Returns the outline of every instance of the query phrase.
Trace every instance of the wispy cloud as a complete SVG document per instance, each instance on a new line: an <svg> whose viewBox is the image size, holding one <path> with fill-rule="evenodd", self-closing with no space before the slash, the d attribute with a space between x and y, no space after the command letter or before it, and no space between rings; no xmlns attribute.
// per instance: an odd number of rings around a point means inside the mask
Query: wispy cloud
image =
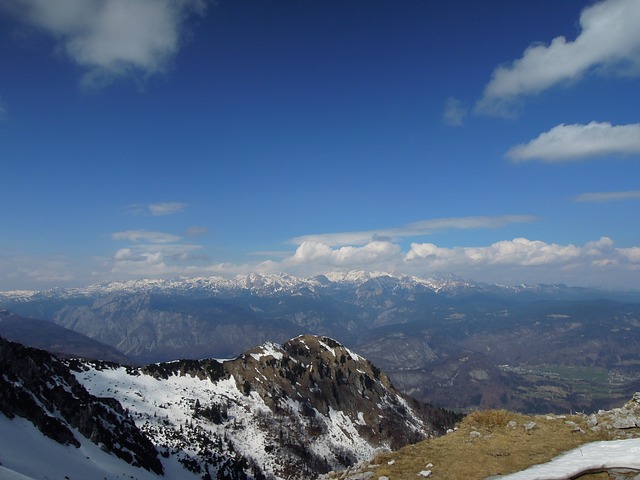
<svg viewBox="0 0 640 480"><path fill-rule="evenodd" d="M640 190L632 190L630 191L608 192L596 192L584 193L576 196L572 199L577 202L606 203L607 202L640 199Z"/></svg>
<svg viewBox="0 0 640 480"><path fill-rule="evenodd" d="M445 218L424 220L411 223L401 227L373 230L305 235L292 238L288 243L300 245L306 242L310 242L333 246L364 245L374 241L397 240L406 238L423 236L446 230L458 229L498 228L513 223L529 223L535 221L536 217L525 215L501 215L499 216L478 216Z"/></svg>
<svg viewBox="0 0 640 480"><path fill-rule="evenodd" d="M468 114L468 109L463 105L461 101L452 97L446 99L443 115L443 119L446 124L452 126L462 126Z"/></svg>
<svg viewBox="0 0 640 480"><path fill-rule="evenodd" d="M173 202L161 202L159 203L153 203L148 205L149 213L154 216L160 216L169 215L183 211L187 207L187 203Z"/></svg>
<svg viewBox="0 0 640 480"><path fill-rule="evenodd" d="M33 288L34 285L48 287L52 285L59 285L75 280L78 272L78 265L74 265L69 258L58 255L51 257L42 257L22 254L15 250L6 250L0 249L0 284L8 285L10 289Z"/></svg>
<svg viewBox="0 0 640 480"><path fill-rule="evenodd" d="M597 156L602 156L616 154L640 154L640 124L632 124L615 126L608 123L591 122L585 125L577 124L567 125L561 124L542 134L527 143L518 145L512 148L506 153L506 157L515 162L520 162L537 159L548 162L562 162L579 160Z"/></svg>
<svg viewBox="0 0 640 480"><path fill-rule="evenodd" d="M180 202L156 202L158 203L142 204L135 204L129 205L125 208L129 213L139 215L164 216L182 212L187 208L188 204Z"/></svg>
<svg viewBox="0 0 640 480"><path fill-rule="evenodd" d="M114 240L124 240L132 242L168 243L177 242L182 238L179 236L167 233L144 230L127 230L129 231L116 232L111 235Z"/></svg>
<svg viewBox="0 0 640 480"><path fill-rule="evenodd" d="M167 233L142 230L130 230L111 234L114 240L131 242L130 244L117 250L110 261L110 270L112 274L124 275L130 277L150 277L166 275L179 275L192 273L198 270L202 271L203 265L211 263L211 259L206 255L199 253L203 246L187 242L180 236Z"/></svg>
<svg viewBox="0 0 640 480"><path fill-rule="evenodd" d="M201 226L192 226L186 230L185 235L190 237L194 237L198 236L205 235L208 233L208 228Z"/></svg>
<svg viewBox="0 0 640 480"><path fill-rule="evenodd" d="M170 61L180 48L187 19L192 15L205 15L207 0L68 0L55 2L48 0L17 0L4 7L25 22L53 36L57 43L57 50L86 70L82 83L88 86L101 86L121 77L153 75L164 71Z"/></svg>
<svg viewBox="0 0 640 480"><path fill-rule="evenodd" d="M586 73L596 70L602 74L614 72L637 76L640 71L640 3L636 0L605 0L583 9L579 21L581 32L573 42L561 36L557 37L548 45L536 44L526 49L521 57L510 64L496 68L484 90L483 97L476 103L476 112L483 114L513 116L515 106L526 96L538 93L560 83L577 80Z"/></svg>

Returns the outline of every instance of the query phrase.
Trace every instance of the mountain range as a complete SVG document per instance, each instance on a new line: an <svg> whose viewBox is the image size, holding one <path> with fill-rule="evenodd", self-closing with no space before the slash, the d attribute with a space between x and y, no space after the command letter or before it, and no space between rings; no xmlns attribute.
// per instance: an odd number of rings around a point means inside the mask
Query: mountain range
<svg viewBox="0 0 640 480"><path fill-rule="evenodd" d="M15 315L49 321L114 348L127 357L132 365L186 358L234 358L252 347L267 342L282 343L297 335L310 334L331 337L378 365L398 388L422 401L457 410L498 407L530 412L564 412L572 410L593 410L618 404L640 388L640 362L636 356L640 345L640 292L617 292L557 285L501 286L475 283L444 274L424 278L377 273L347 271L306 278L284 275L248 275L227 279L216 277L114 282L81 288L30 292L0 292L0 306Z"/></svg>

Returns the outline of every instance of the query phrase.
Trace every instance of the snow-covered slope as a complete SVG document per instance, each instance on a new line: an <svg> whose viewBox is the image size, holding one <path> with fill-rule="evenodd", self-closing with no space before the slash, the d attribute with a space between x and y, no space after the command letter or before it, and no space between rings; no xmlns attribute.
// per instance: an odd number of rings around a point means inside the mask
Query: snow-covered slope
<svg viewBox="0 0 640 480"><path fill-rule="evenodd" d="M11 420L0 413L0 479L12 480L70 479L75 480L88 479L121 480L159 480L163 477L139 467L134 466L111 454L76 431L74 435L81 443L80 447L61 444L45 436L28 420L18 417ZM164 478L180 480L194 480L202 478L182 468L178 462L171 458L167 458L163 460L164 470Z"/></svg>
<svg viewBox="0 0 640 480"><path fill-rule="evenodd" d="M170 479L308 479L333 469L344 468L370 457L379 448L394 448L438 434L453 424L457 417L451 413L404 397L392 387L386 375L366 360L328 337L299 336L281 346L269 342L232 360L184 360L132 368L113 363L81 360L59 360L45 352L0 339L0 477L53 478L150 479L163 474Z"/></svg>
<svg viewBox="0 0 640 480"><path fill-rule="evenodd" d="M507 475L491 477L487 480L571 480L590 472L595 473L610 470L631 471L640 472L640 438L595 442L583 445L560 456L547 463L534 466L522 471Z"/></svg>

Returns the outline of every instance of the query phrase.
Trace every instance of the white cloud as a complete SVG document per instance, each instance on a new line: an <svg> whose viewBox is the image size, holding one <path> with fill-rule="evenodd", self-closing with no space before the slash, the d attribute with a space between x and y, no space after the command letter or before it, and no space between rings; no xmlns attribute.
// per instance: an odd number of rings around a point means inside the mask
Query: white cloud
<svg viewBox="0 0 640 480"><path fill-rule="evenodd" d="M596 69L601 73L622 73L636 75L640 73L640 3L636 0L605 0L583 9L579 20L581 31L574 41L568 41L562 36L557 37L548 45L535 44L527 48L521 57L510 64L496 68L489 83L485 87L483 96L476 105L476 112L484 114L511 115L515 106L524 96L538 93L560 83L579 80L584 74Z"/></svg>
<svg viewBox="0 0 640 480"><path fill-rule="evenodd" d="M591 157L615 154L640 154L640 124L633 124L614 126L609 123L592 122L586 125L576 124L567 125L561 124L542 134L525 144L518 145L510 149L505 155L513 161L520 162L535 159L550 162L556 162L573 161Z"/></svg>
<svg viewBox="0 0 640 480"><path fill-rule="evenodd" d="M183 211L187 207L187 203L175 202L162 202L158 203L153 203L148 205L148 209L150 214L154 216L160 216L169 215Z"/></svg>
<svg viewBox="0 0 640 480"><path fill-rule="evenodd" d="M141 244L137 243L120 249L114 254L110 264L110 273L135 278L186 274L197 265L202 271L202 263L211 261L208 257L193 253L201 249L200 245L185 243L163 243ZM135 241L140 237L134 236L131 240Z"/></svg>
<svg viewBox="0 0 640 480"><path fill-rule="evenodd" d="M373 230L305 235L293 238L288 243L299 245L305 243L324 244L330 246L365 245L373 241L388 240L398 240L403 238L430 235L436 232L453 229L498 228L513 223L527 223L535 221L535 217L524 215L501 215L497 216L482 216L456 217L424 220L411 223L401 227Z"/></svg>
<svg viewBox="0 0 640 480"><path fill-rule="evenodd" d="M268 260L243 263L216 263L201 253L202 245L178 242L168 243L132 243L117 250L111 258L89 259L73 263L63 258L49 259L22 257L14 252L0 252L0 290L22 288L46 288L68 284L85 285L90 277L92 282L117 279L162 278L178 276L220 275L229 276L253 272L265 274L283 272L304 276L326 273L330 271L354 269L426 276L434 272L450 272L467 279L511 285L522 283L555 283L562 282L572 285L592 285L610 288L629 288L640 289L640 246L616 247L612 239L603 237L582 245L552 243L524 238L498 241L489 245L445 247L430 243L412 243L408 250L391 241L372 241L364 245L335 247L317 242L305 242L283 259L279 253Z"/></svg>
<svg viewBox="0 0 640 480"><path fill-rule="evenodd" d="M165 216L183 212L188 207L188 203L178 202L155 202L157 203L141 204L134 204L126 206L125 208L128 213L136 215Z"/></svg>
<svg viewBox="0 0 640 480"><path fill-rule="evenodd" d="M550 243L522 238L499 241L487 246L469 246L445 247L430 243L412 243L408 251L404 251L399 245L388 241L373 241L361 246L332 247L326 244L311 241L300 244L293 255L280 261L269 261L256 265L242 265L243 271L259 271L263 273L286 271L293 274L306 275L325 273L334 269L360 269L420 275L441 271L454 273L469 279L506 284L531 283L554 283L563 282L574 285L596 285L608 287L640 288L636 274L640 268L640 247L616 248L613 241L606 236L583 245Z"/></svg>
<svg viewBox="0 0 640 480"><path fill-rule="evenodd" d="M577 202L583 202L602 203L614 201L622 201L627 200L640 199L640 190L634 190L630 191L606 192L596 192L584 193L576 196L573 200Z"/></svg>
<svg viewBox="0 0 640 480"><path fill-rule="evenodd" d="M611 245L611 241L605 238L596 243L590 243L581 248L574 245L549 244L541 241L534 241L523 238L497 242L487 247L465 247L445 248L429 243L413 243L410 250L405 257L408 262L418 261L423 262L436 268L461 266L494 265L535 266L568 263L582 256L592 256L600 251L597 247L607 247Z"/></svg>
<svg viewBox="0 0 640 480"><path fill-rule="evenodd" d="M337 249L333 249L329 246L321 243L313 242L303 242L296 250L295 254L284 262L296 265L311 264L317 266L321 265L325 267L344 267L351 268L374 264L379 265L397 261L401 252L400 246L387 241L374 241L362 246L357 247L351 246L344 246Z"/></svg>
<svg viewBox="0 0 640 480"><path fill-rule="evenodd" d="M207 0L15 0L14 5L6 7L25 22L55 37L57 44L57 50L85 69L83 84L92 86L105 84L119 77L134 75L147 76L163 72L180 47L187 19L191 14L204 15Z"/></svg>
<svg viewBox="0 0 640 480"><path fill-rule="evenodd" d="M129 231L116 232L111 235L114 240L127 240L133 242L142 242L140 241L155 243L170 243L179 241L181 237L168 233L143 230L127 230Z"/></svg>
<svg viewBox="0 0 640 480"><path fill-rule="evenodd" d="M452 97L446 99L443 115L443 119L445 124L453 126L462 126L468 113L467 108L463 105L461 101Z"/></svg>

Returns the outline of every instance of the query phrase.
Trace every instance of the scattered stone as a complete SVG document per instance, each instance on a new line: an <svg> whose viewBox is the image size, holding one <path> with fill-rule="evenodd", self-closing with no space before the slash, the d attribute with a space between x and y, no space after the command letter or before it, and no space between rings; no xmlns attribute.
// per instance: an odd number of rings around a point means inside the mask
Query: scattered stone
<svg viewBox="0 0 640 480"><path fill-rule="evenodd" d="M424 470L420 472L416 475L427 478L432 476L432 471L430 470Z"/></svg>
<svg viewBox="0 0 640 480"><path fill-rule="evenodd" d="M591 414L587 419L587 426L591 428L592 428L598 425L598 420L596 416L597 415Z"/></svg>
<svg viewBox="0 0 640 480"><path fill-rule="evenodd" d="M378 477L378 480L390 480L389 477L385 476L382 476Z"/></svg>
<svg viewBox="0 0 640 480"><path fill-rule="evenodd" d="M389 466L390 465L394 465L395 464L395 460L391 460L387 462Z"/></svg>
<svg viewBox="0 0 640 480"><path fill-rule="evenodd" d="M367 472L362 472L347 476L349 480L369 480L373 478L374 477L374 473L370 471L365 471Z"/></svg>
<svg viewBox="0 0 640 480"><path fill-rule="evenodd" d="M572 421L565 421L565 424L570 427L572 432L577 433L585 433L585 431L576 423Z"/></svg>
<svg viewBox="0 0 640 480"><path fill-rule="evenodd" d="M428 469L433 467L433 464L432 463L428 463L426 466L427 470Z"/></svg>
<svg viewBox="0 0 640 480"><path fill-rule="evenodd" d="M530 432L535 429L537 428L537 426L536 422L531 421L524 424L524 428L525 432Z"/></svg>
<svg viewBox="0 0 640 480"><path fill-rule="evenodd" d="M517 423L515 420L510 420L507 424L508 427L513 429L517 427L518 424Z"/></svg>
<svg viewBox="0 0 640 480"><path fill-rule="evenodd" d="M471 431L469 435L470 435L471 438L478 438L482 436L483 435L479 432L474 430L475 431Z"/></svg>

